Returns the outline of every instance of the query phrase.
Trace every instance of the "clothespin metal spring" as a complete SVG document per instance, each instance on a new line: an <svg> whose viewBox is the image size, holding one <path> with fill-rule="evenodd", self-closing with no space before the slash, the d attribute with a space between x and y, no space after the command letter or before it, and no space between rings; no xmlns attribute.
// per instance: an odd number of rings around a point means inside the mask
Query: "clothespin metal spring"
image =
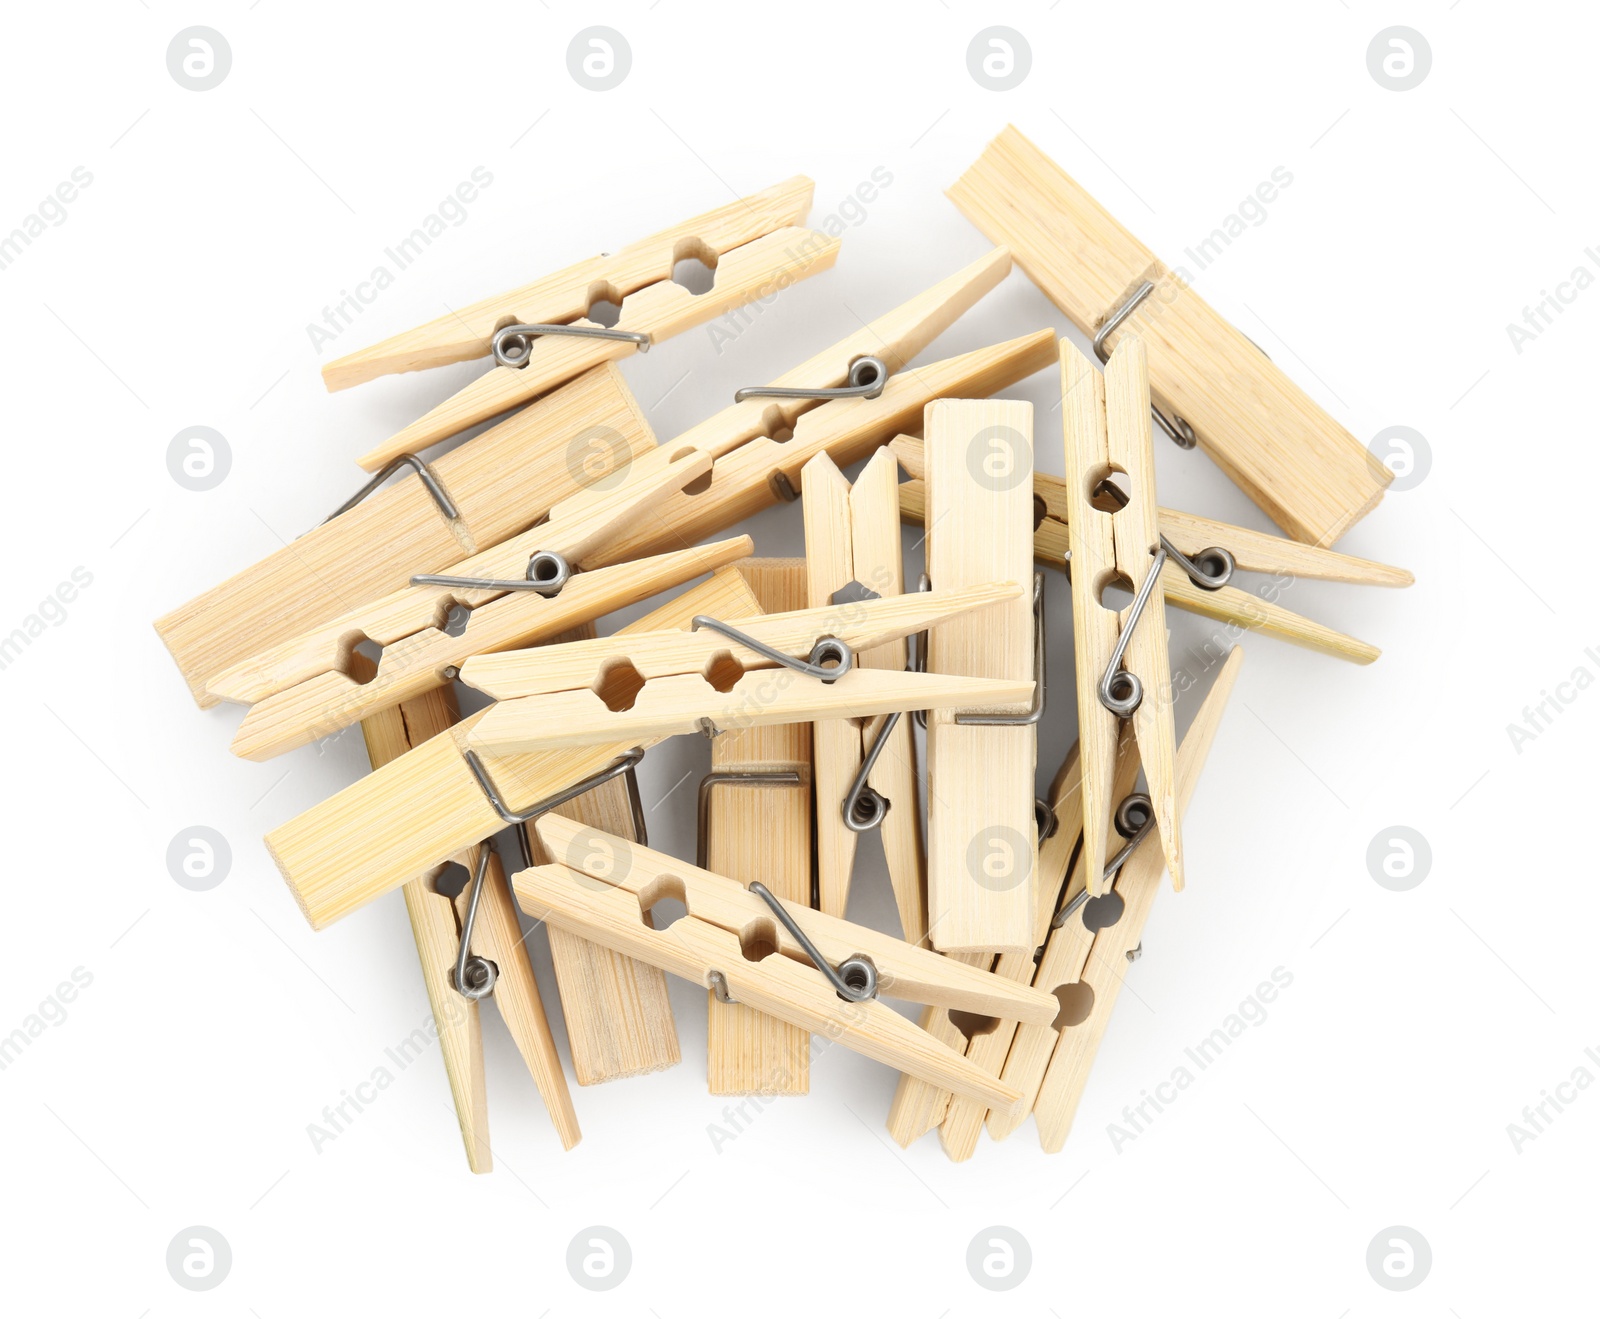
<svg viewBox="0 0 1600 1319"><path fill-rule="evenodd" d="M525 368L531 359L532 341L537 336L556 335L596 338L632 342L637 346L640 352L648 352L651 338L646 334L600 327L559 324L519 324L506 325L495 332L492 344L492 354L497 365L519 370Z"/></svg>
<svg viewBox="0 0 1600 1319"><path fill-rule="evenodd" d="M425 489L448 520L455 521L460 517L458 509L431 468L415 454L405 452L389 462L352 496L331 513L323 522L329 522L358 505L374 492L392 475L402 467L410 467L415 471Z"/></svg>
<svg viewBox="0 0 1600 1319"><path fill-rule="evenodd" d="M1221 546L1212 546L1201 550L1192 558L1176 548L1165 535L1160 534L1160 543L1169 557L1183 570L1197 588L1212 591L1218 590L1229 583L1236 568L1236 561L1231 552ZM1126 507L1130 497L1108 478L1100 483L1094 492L1098 496L1109 497L1121 507Z"/></svg>
<svg viewBox="0 0 1600 1319"><path fill-rule="evenodd" d="M1144 281L1111 315L1094 336L1093 348L1102 365L1109 361L1109 353L1104 344L1110 336L1155 289L1154 281ZM1183 418L1175 415L1171 421L1160 411L1152 405L1152 416L1160 428L1180 449L1193 450L1197 442L1193 429Z"/></svg>
<svg viewBox="0 0 1600 1319"><path fill-rule="evenodd" d="M691 631L705 629L716 632L778 664L830 685L854 666L854 652L845 644L832 636L823 636L816 641L804 662L708 615L696 615L691 622Z"/></svg>
<svg viewBox="0 0 1600 1319"><path fill-rule="evenodd" d="M858 1003L876 998L878 989L878 972L871 958L861 954L854 954L834 967L824 957L775 895L760 881L751 881L747 890L763 899L779 921L800 946L815 968L824 975L840 998L847 1002ZM729 993L726 977L721 971L712 970L708 972L709 985L719 1002L730 1004L738 1002Z"/></svg>
<svg viewBox="0 0 1600 1319"><path fill-rule="evenodd" d="M881 824L890 807L890 802L867 783L868 779L889 738L899 723L903 712L896 711L886 716L871 747L867 752L841 803L841 813L845 826L857 834L869 832Z"/></svg>
<svg viewBox="0 0 1600 1319"><path fill-rule="evenodd" d="M1154 814L1150 798L1144 793L1133 793L1123 799L1114 815L1114 825L1126 841L1116 854L1106 863L1103 873L1103 882L1110 883L1154 827ZM1057 912L1051 922L1051 929L1060 929L1073 913L1091 899L1087 886ZM1097 922L1095 928L1103 928L1116 923L1123 909L1119 898L1110 919ZM1100 900L1117 896L1108 892Z"/></svg>
<svg viewBox="0 0 1600 1319"><path fill-rule="evenodd" d="M623 774L631 774L644 757L644 749L636 746L587 777L519 812L507 807L477 753L469 747L463 751L466 763L493 810L506 824L520 826ZM642 842L644 836L642 811L636 791L630 794L636 832Z"/></svg>
<svg viewBox="0 0 1600 1319"><path fill-rule="evenodd" d="M777 386L747 387L735 391L735 403L741 403L749 399L762 397L827 401L852 398L875 399L882 394L890 374L887 366L882 359L872 356L863 356L850 363L847 385L829 388L781 387Z"/></svg>
<svg viewBox="0 0 1600 1319"><path fill-rule="evenodd" d="M501 591L533 591L547 598L557 595L571 578L572 568L565 556L553 551L538 551L530 557L525 579L495 579L432 574L413 575L409 582L414 586L440 586L464 589Z"/></svg>
<svg viewBox="0 0 1600 1319"><path fill-rule="evenodd" d="M1129 718L1138 709L1144 694L1143 683L1137 675L1120 669L1123 657L1132 635L1154 589L1159 582L1160 572L1167 558L1167 552L1164 546L1155 551L1151 567L1130 608L1117 641L1097 688L1099 699L1104 707L1120 718Z"/></svg>
<svg viewBox="0 0 1600 1319"><path fill-rule="evenodd" d="M466 915L462 923L457 958L453 972L453 984L458 993L470 1001L477 1002L492 995L499 970L491 960L470 954L470 943L486 876L491 847L486 839L480 846Z"/></svg>

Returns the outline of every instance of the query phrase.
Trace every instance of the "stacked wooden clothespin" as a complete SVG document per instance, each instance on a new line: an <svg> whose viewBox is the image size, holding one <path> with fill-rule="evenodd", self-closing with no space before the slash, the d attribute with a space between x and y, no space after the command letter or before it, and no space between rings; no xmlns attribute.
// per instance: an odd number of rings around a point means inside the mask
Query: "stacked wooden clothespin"
<svg viewBox="0 0 1600 1319"><path fill-rule="evenodd" d="M156 622L197 703L245 705L233 751L267 760L360 724L373 772L268 834L265 843L314 929L402 890L471 1169L490 1169L480 1007L496 1002L566 1146L579 1140L578 1114L529 962L521 914L547 930L575 1076L582 1086L667 1068L682 1058L664 973L706 988L708 1084L714 1093L805 1093L814 1033L843 1043L903 1074L887 1122L902 1145L935 1128L954 1159L1035 1117L1045 1149L1060 1149L1163 874L1185 886L1181 822L1243 658L1235 646L1179 741L1165 616L1168 604L1360 664L1378 650L1233 584L1241 572L1403 587L1411 575L1328 548L1382 497L1389 471L1018 131L1007 129L950 192L996 250L676 437L659 443L615 362L833 265L839 242L803 227L813 187L801 177L352 354L324 369L329 389L484 356L485 373L359 459L374 479L325 523ZM651 849L633 771L655 743L680 735L711 737L711 769L698 792L696 863ZM931 342L1010 273L1014 261L1067 315L1105 367L1045 326L973 352L920 362ZM1157 505L1154 429L1211 456L1286 533L1281 538ZM1035 788L1040 720L1073 717L1045 692L1046 610L1069 576L1078 742L1043 795ZM889 934L845 919L859 835L880 829L900 930ZM801 502L805 558L761 560L734 524L778 502ZM994 396L1050 365L1060 369L1062 423L1037 426L1031 405ZM604 636L596 625L618 609L661 596L652 613ZM690 258L713 271L711 289L694 294L672 276ZM509 825L521 835L514 875L489 841ZM906 566L902 521L923 528L921 566ZM429 461L423 452L495 417L495 424ZM457 682L492 702L461 719ZM1035 453L1061 452L1065 478L1036 471ZM666 898L687 909L670 927L654 915ZM883 1000L924 1004L915 1024Z"/></svg>

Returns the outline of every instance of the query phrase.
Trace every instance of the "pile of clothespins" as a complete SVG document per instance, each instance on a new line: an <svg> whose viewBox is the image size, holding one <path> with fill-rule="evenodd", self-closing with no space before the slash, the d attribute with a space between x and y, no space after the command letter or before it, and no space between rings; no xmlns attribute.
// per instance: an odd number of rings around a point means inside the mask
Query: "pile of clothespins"
<svg viewBox="0 0 1600 1319"><path fill-rule="evenodd" d="M1036 1117L1045 1149L1059 1150L1163 873L1183 887L1180 823L1240 665L1235 647L1178 744L1165 612L1170 604L1363 664L1378 651L1229 583L1236 571L1402 587L1411 575L1327 548L1380 500L1391 473L1020 133L1008 128L949 192L997 249L671 441L658 444L614 362L832 266L839 241L802 228L813 186L799 177L330 363L328 388L492 355L487 372L360 459L374 480L329 521L156 623L199 704L245 704L234 752L264 760L361 724L373 772L268 834L266 843L311 925L319 930L396 888L404 893L471 1167L489 1169L479 1005L495 999L567 1147L580 1138L572 1097L531 969L518 910L546 927L578 1084L656 1071L681 1059L664 972L706 987L709 1085L715 1094L805 1092L812 1033L822 1033L903 1073L888 1123L902 1145L936 1127L953 1158ZM700 785L697 864L650 849L632 771L653 744L684 734L712 736L712 772ZM1013 259L1092 342L1105 370L1048 328L941 361L910 365L929 343L1009 273ZM1043 800L1036 799L1036 732L1045 701L1042 571L1070 575L1079 740ZM1156 506L1153 429L1208 453L1285 531L1287 539ZM858 835L879 828L903 939L844 920ZM800 501L805 559L758 559L730 526L779 500ZM992 397L1051 365L1061 372L1063 422L1036 427L1030 404ZM902 563L902 521L927 527L922 590ZM508 881L490 837L518 824L527 860ZM654 613L600 638L596 619L659 595ZM671 277L690 258L715 271L711 289L694 294ZM506 418L428 463L416 455L502 413ZM1035 471L1034 451L1065 443L1065 480ZM455 682L494 700L461 720ZM688 913L657 929L651 910L670 897ZM613 329L590 319L600 301L621 307ZM916 1025L881 1000L924 1003ZM922 774L913 725L926 727Z"/></svg>

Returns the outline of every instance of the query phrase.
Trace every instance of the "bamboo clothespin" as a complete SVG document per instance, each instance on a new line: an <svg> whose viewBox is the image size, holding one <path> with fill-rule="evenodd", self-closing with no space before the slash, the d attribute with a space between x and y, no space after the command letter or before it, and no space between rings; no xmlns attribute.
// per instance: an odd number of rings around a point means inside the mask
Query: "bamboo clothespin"
<svg viewBox="0 0 1600 1319"><path fill-rule="evenodd" d="M1070 863L1081 851L1082 825L1081 778L1077 744L1073 745L1053 780L1046 797L1035 805L1039 814L1038 877L1033 924L1034 948L1018 953L956 955L966 962L1017 982L1033 980L1035 948L1044 943ZM937 1126L945 1152L958 1162L973 1154L987 1109L919 1079L902 1074L891 1105L889 1131L904 1148ZM1008 1054L1016 1024L997 1017L959 1024L950 1014L929 1012L921 1024L956 1049L962 1049L971 1062L998 1076ZM1130 766L1129 785L1137 765L1131 753L1118 760ZM1028 1116L1025 1109L1012 1117L1017 1126ZM1123 744L1131 752L1131 738Z"/></svg>
<svg viewBox="0 0 1600 1319"><path fill-rule="evenodd" d="M925 404L939 397L984 397L1044 368L1055 361L1054 335L1046 330L932 363L908 365L921 350L1005 276L1010 267L1010 255L999 249L951 276L765 386L739 391L740 401L661 446L661 461L689 450L700 450L714 459L709 483L665 498L639 518L637 528L611 545L599 561L609 562L676 547L721 531L779 501L796 499L805 463L825 451L842 467L857 462L898 431L920 426Z"/></svg>
<svg viewBox="0 0 1600 1319"><path fill-rule="evenodd" d="M480 1004L485 997L493 998L539 1090L565 1148L570 1149L581 1139L577 1118L527 953L500 859L485 841L460 854L461 863L475 880L452 897L438 890L438 876L421 876L405 882L403 893L469 1165L473 1173L492 1171ZM374 770L449 728L459 717L451 691L440 689L394 706L362 722L363 733ZM460 967L470 967L464 993L456 975ZM463 934L470 920L470 939L464 949ZM480 965L494 968L491 972L472 974Z"/></svg>
<svg viewBox="0 0 1600 1319"><path fill-rule="evenodd" d="M810 906L813 870L811 813L812 727L804 723L785 723L729 732L712 740L711 773L701 782L698 795L697 865L742 883L761 880L781 899ZM707 990L707 1078L711 1094L803 1094L809 1091L810 1035L804 1029L740 1003L724 1003ZM782 613L805 607L806 565L800 560L750 560L737 566L764 613Z"/></svg>
<svg viewBox="0 0 1600 1319"><path fill-rule="evenodd" d="M220 699L207 689L218 676L263 650L326 624L356 607L406 587L412 573L440 573L534 525L561 501L598 482L607 485L655 447L655 439L618 369L606 362L425 466L413 458L414 472L393 485L352 501L322 524L156 621L155 627L202 708Z"/></svg>
<svg viewBox="0 0 1600 1319"><path fill-rule="evenodd" d="M960 1010L1011 1014L1040 1024L1053 1019L1057 1006L1053 997L999 979L890 936L812 910L656 852L614 840L608 852L558 818L546 817L537 828L560 864L526 870L513 879L519 903L529 914L659 965L667 971L808 1030L823 1033L872 1058L1005 1110L1017 1099L1011 1090L920 1030L878 999L877 992ZM669 895L684 903L688 913L663 931L646 924L640 915ZM587 857L604 851L602 869L584 868Z"/></svg>
<svg viewBox="0 0 1600 1319"><path fill-rule="evenodd" d="M947 194L990 241L1007 246L1026 273L1085 336L1092 336L1103 361L1118 330L1136 327L1149 346L1151 387L1161 428L1184 448L1199 445L1291 538L1328 547L1378 503L1393 475L1253 344L1194 292L1181 272L1170 270L1016 128L1008 126Z"/></svg>
<svg viewBox="0 0 1600 1319"><path fill-rule="evenodd" d="M495 756L701 732L708 735L771 724L1026 700L1034 685L1029 681L895 673L859 667L854 654L1021 595L1015 582L1002 582L760 617L737 629L710 616L698 617L690 633L665 632L475 657L462 666L461 679L497 699L471 731L469 746Z"/></svg>
<svg viewBox="0 0 1600 1319"><path fill-rule="evenodd" d="M1111 785L1121 720L1131 719L1163 849L1176 889L1183 888L1180 812L1176 800L1173 696L1163 595L1155 589L1168 554L1157 528L1148 386L1143 341L1129 335L1112 355L1103 377L1069 341L1060 342L1080 749L1082 762L1085 864L1093 892L1099 894L1112 812ZM1131 591L1134 600L1121 613L1102 599L1107 588L1121 584ZM1098 492L1119 473L1128 484L1125 500L1099 501Z"/></svg>
<svg viewBox="0 0 1600 1319"><path fill-rule="evenodd" d="M253 702L234 739L235 754L263 760L326 736L387 705L446 682L467 657L526 644L563 631L726 564L749 552L742 537L579 573L608 537L663 491L692 479L697 463L682 463L628 478L616 489L593 489L555 509L550 520L456 566L451 575L418 575L410 586L258 654L213 680L209 689L221 698ZM384 647L376 666L352 644L363 637Z"/></svg>
<svg viewBox="0 0 1600 1319"><path fill-rule="evenodd" d="M911 723L900 715L890 715L863 727L852 720L829 720L813 725L816 792L819 907L830 915L845 915L857 838L866 828L881 827L886 860L905 939L922 944L927 934L923 852ZM897 596L904 591L901 547L896 508L896 470L893 456L881 448L868 462L852 487L826 452L810 460L802 471L808 604L815 609L864 595ZM861 665L901 673L908 665L904 640L859 655Z"/></svg>
<svg viewBox="0 0 1600 1319"><path fill-rule="evenodd" d="M1062 1149L1128 966L1141 953L1143 925L1162 881L1163 852L1135 827L1110 887L1102 898L1086 898L1087 859L1082 855L1033 980L1035 987L1051 992L1062 1007L1058 1025L1019 1024L1001 1077L1025 1095L1021 1106L991 1113L991 1131L999 1136L1016 1125L1015 1113L1033 1110L1044 1150L1055 1153ZM1179 808L1186 808L1213 742L1244 656L1236 647L1229 654L1183 742L1178 758Z"/></svg>
<svg viewBox="0 0 1600 1319"><path fill-rule="evenodd" d="M312 928L320 929L504 828L573 799L575 784L585 791L636 762L653 742L598 745L567 751L508 757L479 756L468 751L467 736L486 711L471 716L268 833L265 843ZM687 627L694 616L708 612L727 618L740 618L756 606L739 574L723 567L707 581L670 600L632 626L642 631Z"/></svg>
<svg viewBox="0 0 1600 1319"><path fill-rule="evenodd" d="M1019 593L1001 607L967 615L931 632L926 653L927 672L1022 684L1023 695L931 709L927 717L928 867L928 922L933 947L946 952L1022 950L1028 943L1035 877L1036 834L1033 808L1037 721L1044 707L1041 582L1029 593ZM927 407L927 569L934 590L943 592L987 580L1028 580L1031 574L1032 407L1023 402L940 400Z"/></svg>
<svg viewBox="0 0 1600 1319"><path fill-rule="evenodd" d="M401 454L414 453L549 391L584 370L638 351L833 266L839 240L799 227L811 205L812 181L798 177L704 214L608 255L582 262L535 283L483 301L328 364L323 373L329 389L340 389L385 374L492 356L495 364L482 376L357 460L366 470L377 470ZM698 295L673 280L675 265L692 258L714 271L712 288ZM615 329L602 326L593 317L600 302L619 308Z"/></svg>
<svg viewBox="0 0 1600 1319"><path fill-rule="evenodd" d="M1170 553L1161 573L1161 590L1168 605L1357 663L1368 664L1380 655L1379 648L1289 611L1280 604L1229 584L1235 571L1387 587L1408 587L1414 580L1409 571L1183 512L1158 507L1158 526ZM1065 568L1070 548L1065 481L1052 474L1035 471L1033 478L1035 520L1034 561L1059 570ZM897 487L902 521L921 526L925 519L924 452L922 441L902 434L888 445L911 478ZM1114 501L1121 493L1112 484L1103 492ZM1189 560L1193 575L1177 560L1179 554Z"/></svg>
<svg viewBox="0 0 1600 1319"><path fill-rule="evenodd" d="M547 935L575 1073L580 1087L666 1069L681 1062L681 1050L663 971L563 931L549 927ZM631 770L626 776L610 778L550 811L587 827L642 844L647 842L636 777ZM550 862L536 833L524 824L517 831L530 865ZM595 631L590 623L554 639L556 643L593 638Z"/></svg>

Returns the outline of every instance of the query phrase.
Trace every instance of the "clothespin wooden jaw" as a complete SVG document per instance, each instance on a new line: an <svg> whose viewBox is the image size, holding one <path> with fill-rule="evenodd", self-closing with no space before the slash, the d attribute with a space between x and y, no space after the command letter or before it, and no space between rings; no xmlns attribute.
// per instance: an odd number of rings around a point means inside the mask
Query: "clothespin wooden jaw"
<svg viewBox="0 0 1600 1319"><path fill-rule="evenodd" d="M1372 663L1381 653L1377 647L1295 613L1275 601L1232 584L1236 572L1387 587L1407 587L1415 581L1410 571L1160 506L1157 521L1170 555L1162 568L1160 588L1168 605L1358 664ZM1070 559L1066 487L1062 478L1037 470L1033 474L1035 523L1034 556L1036 563L1062 572ZM901 434L888 445L910 478L897 487L902 521L922 526L926 507L924 446L920 439ZM1233 565L1220 586L1215 578L1189 574L1177 557L1181 553L1205 573L1220 560Z"/></svg>
<svg viewBox="0 0 1600 1319"><path fill-rule="evenodd" d="M1202 300L1178 271L1169 270L1083 189L1014 127L1008 127L949 191L950 198L991 241L1005 244L1026 273L1104 354L1133 331L1150 346L1150 382L1163 429L1186 448L1197 443L1290 537L1328 547L1379 502L1393 474L1288 378L1264 353Z"/></svg>
<svg viewBox="0 0 1600 1319"><path fill-rule="evenodd" d="M926 939L925 865L919 822L917 779L911 724L900 715L889 715L865 727L852 720L823 721L813 726L816 773L819 906L825 912L841 916L847 907L857 837L868 828L879 827L904 935L913 944ZM900 595L904 583L896 505L894 455L881 448L867 463L853 488L826 452L810 460L802 472L807 556L808 600L818 608L854 594ZM862 665L900 673L907 668L907 645L902 639L861 653Z"/></svg>
<svg viewBox="0 0 1600 1319"><path fill-rule="evenodd" d="M499 858L485 841L459 855L465 874L476 878L452 897L441 890L438 875L423 875L405 883L403 893L468 1161L474 1173L493 1169L479 1004L493 997L549 1111L564 1147L570 1149L581 1139L578 1122ZM364 720L362 727L372 766L377 769L448 729L459 718L452 694L443 688ZM462 992L461 968L468 964L488 967L487 981L469 982L468 992Z"/></svg>
<svg viewBox="0 0 1600 1319"><path fill-rule="evenodd" d="M416 453L463 430L531 400L592 366L623 357L830 268L837 257L838 240L788 222L809 207L810 180L800 180L740 201L597 262L581 264L547 282L472 307L465 327L443 319L368 351L367 363L330 363L335 379L353 382L372 366L416 360L415 340L438 340L437 361L482 354L486 338L495 363L486 373L358 459L367 470L376 470L402 453ZM712 288L697 294L673 281L673 266L691 256L715 271ZM599 300L620 305L615 327L585 322Z"/></svg>
<svg viewBox="0 0 1600 1319"><path fill-rule="evenodd" d="M1037 721L1043 709L1040 598L1037 590L1014 597L1001 608L953 622L929 636L927 672L969 675L969 680L1028 681L1028 698L1018 703L986 702L929 711L927 722L929 934L933 947L945 952L1021 949L1027 945L1035 870L1034 777ZM928 442L927 566L935 591L989 578L1012 579L1031 577L1032 408L1024 402L941 400L928 405L923 419Z"/></svg>
<svg viewBox="0 0 1600 1319"><path fill-rule="evenodd" d="M744 884L760 880L779 898L810 906L813 884L812 725L787 723L730 731L711 741L711 770L698 789L696 865ZM803 1094L809 1091L812 1038L804 1029L740 1003L724 1001L710 988L706 994L706 1074L710 1094ZM734 569L747 583L763 613L789 613L806 607L806 562L792 559L748 559Z"/></svg>
<svg viewBox="0 0 1600 1319"><path fill-rule="evenodd" d="M1055 362L1054 336L1046 330L952 358L916 366L908 365L932 340L1006 276L1011 257L1002 248L964 268L747 397L661 446L662 456L696 449L712 456L714 465L708 486L669 496L645 511L634 530L613 544L602 556L602 563L652 553L710 535L777 502L796 499L805 463L824 451L841 467L858 461L899 430L919 426L925 404L936 397L983 397ZM826 397L870 354L888 373L871 397ZM770 396L782 390L799 397Z"/></svg>
<svg viewBox="0 0 1600 1319"><path fill-rule="evenodd" d="M719 982L730 997L814 1031L822 1031L877 1060L922 1075L1005 1110L1014 1100L1008 1089L926 1035L872 996L844 998L840 989L861 994L864 986L839 967L870 965L880 992L960 1010L1011 1014L1040 1023L1052 1020L1058 1007L1053 998L998 979L890 936L774 898L770 902L731 880L658 853L575 828L549 816L537 828L557 864L522 872L513 881L524 910L706 986ZM684 903L688 913L664 931L645 924L641 914L669 893Z"/></svg>
<svg viewBox="0 0 1600 1319"><path fill-rule="evenodd" d="M603 299L619 306L645 286L671 279L675 265L693 257L714 269L722 253L775 230L802 223L811 206L814 189L811 179L797 176L771 188L699 216L609 254L592 258L525 286L470 305L326 364L322 372L327 389L334 392L392 373L415 371L490 356L497 333L510 324L522 322L574 323L588 317L595 303Z"/></svg>
<svg viewBox="0 0 1600 1319"><path fill-rule="evenodd" d="M268 648L212 679L207 690L216 697L253 703L233 744L237 755L262 760L330 734L381 708L448 681L465 658L548 637L747 554L749 541L739 538L573 575L573 569L587 567L597 550L645 506L709 471L709 459L691 454L671 463L626 470L563 502L547 521L453 567L448 575L418 575L409 586ZM374 669L362 671L363 658L351 653L361 640L385 647Z"/></svg>
<svg viewBox="0 0 1600 1319"><path fill-rule="evenodd" d="M257 697L212 693L226 672L293 639L331 625L341 616L405 588L413 574L444 572L522 532L589 487L608 487L655 451L655 438L617 368L608 362L588 372L386 488L379 490L158 620L155 626L200 705Z"/></svg>
<svg viewBox="0 0 1600 1319"><path fill-rule="evenodd" d="M631 636L623 648L607 640L471 662L462 668L462 679L501 698L474 728L470 743L484 753L499 755L695 732L717 732L827 717L856 717L910 710L993 705L1030 699L1034 681L891 673L854 664L854 654L1015 598L1022 592L1015 582L995 582L951 591L849 603L759 619L737 630L706 617L690 635Z"/></svg>
<svg viewBox="0 0 1600 1319"><path fill-rule="evenodd" d="M1050 1027L1019 1024L1000 1076L1024 1094L1024 1103L1005 1114L990 1114L990 1132L998 1140L1014 1129L1029 1108L1034 1112L1044 1150L1055 1153L1062 1148L1130 963L1139 955L1145 921L1159 888L1164 864L1162 848L1146 832L1134 838L1100 898L1088 898L1087 857L1081 854L1033 976L1034 986L1058 996L1064 1011ZM1242 665L1243 650L1232 649L1190 726L1178 753L1177 792L1180 811L1187 809ZM1131 786L1131 771L1123 780Z"/></svg>
<svg viewBox="0 0 1600 1319"><path fill-rule="evenodd" d="M479 711L268 833L265 843L312 928L321 929L533 812L571 801L573 786L592 778L599 782L621 763L636 761L653 741L599 744L579 749L523 756L467 758L469 732L487 713ZM687 625L700 612L737 620L757 607L738 573L725 567L630 626L642 632Z"/></svg>
<svg viewBox="0 0 1600 1319"><path fill-rule="evenodd" d="M1120 721L1131 718L1163 846L1175 887L1182 887L1182 854L1174 786L1175 744L1164 597L1157 587L1166 553L1157 528L1148 392L1142 341L1130 336L1113 353L1104 378L1067 340L1060 344L1080 741L1083 770L1086 869L1098 894L1114 803L1108 800ZM1107 589L1120 585L1133 595L1133 602L1120 612L1104 599ZM1106 486L1126 480L1125 501L1105 498Z"/></svg>

